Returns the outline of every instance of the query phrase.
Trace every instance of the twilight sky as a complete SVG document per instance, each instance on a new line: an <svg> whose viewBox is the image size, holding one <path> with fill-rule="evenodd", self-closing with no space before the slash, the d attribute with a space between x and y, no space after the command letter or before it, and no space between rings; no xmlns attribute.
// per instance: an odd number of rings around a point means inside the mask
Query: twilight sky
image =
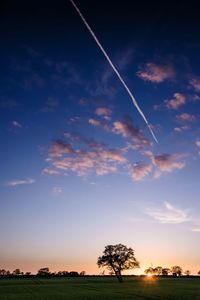
<svg viewBox="0 0 200 300"><path fill-rule="evenodd" d="M19 267L24 271L36 272L39 268L48 266L52 271L65 270L87 271L88 275L101 272L96 265L97 258L107 244L122 243L133 248L142 267L134 273L141 273L149 264L167 266L177 264L196 273L200 268L200 204L199 200L200 150L200 34L200 21L196 1L181 1L178 5L162 1L119 1L75 0L85 17L134 95L160 143L155 143L145 123L134 106L129 96L100 51L69 0L49 1L19 1L9 0L1 4L0 23L1 44L0 53L1 65L0 86L0 128L1 148L0 163L1 167L0 180L0 267L12 270Z"/></svg>

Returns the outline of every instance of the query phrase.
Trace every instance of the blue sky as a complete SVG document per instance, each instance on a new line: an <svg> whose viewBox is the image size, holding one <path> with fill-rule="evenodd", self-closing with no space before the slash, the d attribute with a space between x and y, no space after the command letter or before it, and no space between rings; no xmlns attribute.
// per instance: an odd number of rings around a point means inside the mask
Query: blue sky
<svg viewBox="0 0 200 300"><path fill-rule="evenodd" d="M141 3L134 6L130 1L116 4L97 1L76 2L82 11L138 102L159 142L155 143L145 123L134 106L129 96L112 70L69 1L50 2L42 4L32 1L28 5L22 0L17 7L12 1L4 6L1 21L3 45L0 51L2 68L0 100L1 116L1 169L0 226L1 236L0 267L12 270L18 267L26 271L36 272L40 267L48 266L53 270L84 270L88 273L100 273L95 262L107 244L122 243L134 248L136 256L141 264L140 272L151 264L167 266L178 264L194 273L198 271L200 222L199 217L199 191L198 187L200 144L199 119L200 105L199 38L199 23L194 5L184 1L182 7L165 3L165 12L152 1L144 10ZM184 18L188 11L188 19Z"/></svg>

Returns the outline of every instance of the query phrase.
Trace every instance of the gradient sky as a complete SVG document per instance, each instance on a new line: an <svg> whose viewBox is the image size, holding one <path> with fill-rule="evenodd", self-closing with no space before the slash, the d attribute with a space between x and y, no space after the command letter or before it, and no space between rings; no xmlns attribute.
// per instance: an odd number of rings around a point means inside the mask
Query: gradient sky
<svg viewBox="0 0 200 300"><path fill-rule="evenodd" d="M135 273L140 273L150 265L168 267L177 264L196 273L200 268L200 204L199 200L200 146L200 37L200 22L197 1L182 1L177 4L167 1L121 1L75 1L128 85L150 123L159 143L155 143L147 127L131 101L127 93L110 67L69 1L5 1L1 6L0 23L1 45L0 52L1 66L0 85L0 134L1 138L0 209L0 268L13 270L18 267L25 271L35 272L41 267L49 266L51 271L66 270L86 271L89 275L103 271L95 265L106 244L122 243L135 249L136 258L141 262L141 268Z"/></svg>

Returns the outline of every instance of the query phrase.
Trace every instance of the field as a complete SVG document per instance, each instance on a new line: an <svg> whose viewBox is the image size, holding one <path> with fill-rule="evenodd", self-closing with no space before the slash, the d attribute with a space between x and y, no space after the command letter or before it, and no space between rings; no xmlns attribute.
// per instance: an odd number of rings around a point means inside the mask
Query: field
<svg viewBox="0 0 200 300"><path fill-rule="evenodd" d="M100 278L90 277L86 277L82 278L60 278L42 279L36 278L25 279L21 278L17 279L0 279L0 300L34 300L38 299L43 300L62 300L66 299L79 300L132 300L150 299L171 300L175 299L180 300L200 300L200 278L162 278L158 279L126 278L122 284L118 283L115 278L110 278L104 277Z"/></svg>

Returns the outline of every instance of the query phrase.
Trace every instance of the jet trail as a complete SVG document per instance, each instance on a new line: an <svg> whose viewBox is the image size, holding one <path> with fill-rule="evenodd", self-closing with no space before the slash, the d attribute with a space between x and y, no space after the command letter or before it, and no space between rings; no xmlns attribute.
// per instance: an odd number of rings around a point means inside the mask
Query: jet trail
<svg viewBox="0 0 200 300"><path fill-rule="evenodd" d="M70 0L70 1L79 15L85 25L90 33L101 50L111 67L117 76L131 98L134 105L145 122L149 129L151 134L158 145L158 141L153 131L144 114L138 104L132 93L125 82L116 68L112 62L110 58L99 41L95 34L89 25L79 9L76 5L73 0Z"/></svg>

